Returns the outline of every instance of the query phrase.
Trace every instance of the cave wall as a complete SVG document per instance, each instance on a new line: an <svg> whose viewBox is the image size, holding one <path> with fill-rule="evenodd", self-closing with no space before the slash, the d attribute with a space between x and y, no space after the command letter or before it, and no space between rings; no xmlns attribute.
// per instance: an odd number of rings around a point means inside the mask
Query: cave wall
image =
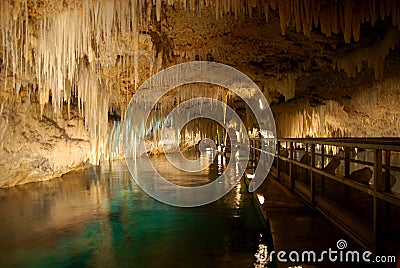
<svg viewBox="0 0 400 268"><path fill-rule="evenodd" d="M1 176L0 187L7 187L30 182L47 180L52 178L61 176L69 171L86 166L88 162L90 154L90 141L88 133L85 128L83 120L79 117L77 111L71 110L69 117L66 113L58 117L54 116L51 108L44 109L40 118L40 105L37 103L31 103L26 98L25 100L11 99L11 98L2 102L0 108L0 125L1 129L0 138L0 172Z"/></svg>

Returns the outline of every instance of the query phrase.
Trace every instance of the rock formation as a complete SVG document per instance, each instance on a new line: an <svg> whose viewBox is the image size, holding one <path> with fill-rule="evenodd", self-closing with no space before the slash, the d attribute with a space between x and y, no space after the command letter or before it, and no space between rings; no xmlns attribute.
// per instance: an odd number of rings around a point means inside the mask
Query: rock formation
<svg viewBox="0 0 400 268"><path fill-rule="evenodd" d="M399 23L400 5L396 0L368 1L269 0L265 1L207 0L87 0L83 1L3 0L0 4L0 140L1 147L0 184L5 186L57 176L85 163L98 164L104 159L120 157L122 153L120 146L126 107L139 86L153 74L165 68L178 63L196 60L206 60L224 63L245 73L257 84L271 104L280 137L376 137L385 136L398 137L400 133L400 87L399 72L400 68L398 43L400 39ZM246 121L249 129L255 127L248 111L234 95L217 93L217 98L233 105ZM186 98L178 95L165 97L157 109L162 111ZM186 137L193 142L208 135L197 129L188 129ZM159 120L149 120L159 126ZM209 87L208 92L214 92L215 88Z"/></svg>

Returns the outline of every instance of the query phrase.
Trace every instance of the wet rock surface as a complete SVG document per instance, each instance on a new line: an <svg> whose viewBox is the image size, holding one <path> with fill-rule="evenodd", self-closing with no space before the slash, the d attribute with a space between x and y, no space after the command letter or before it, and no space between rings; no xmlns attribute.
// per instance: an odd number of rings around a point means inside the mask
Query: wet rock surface
<svg viewBox="0 0 400 268"><path fill-rule="evenodd" d="M39 106L33 103L17 103L12 100L8 102L3 103L1 116L2 130L0 141L0 172L1 176L0 183L0 187L7 187L30 182L47 180L59 176L77 168L85 166L89 157L90 147L88 134L84 127L82 119L76 116L76 112L70 115L70 119L66 118L53 118L51 109L47 109L41 119L38 112Z"/></svg>

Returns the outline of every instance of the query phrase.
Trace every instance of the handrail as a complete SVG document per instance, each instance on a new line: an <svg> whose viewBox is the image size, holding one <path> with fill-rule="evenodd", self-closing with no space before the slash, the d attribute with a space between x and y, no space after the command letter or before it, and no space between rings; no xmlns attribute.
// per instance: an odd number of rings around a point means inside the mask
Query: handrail
<svg viewBox="0 0 400 268"><path fill-rule="evenodd" d="M280 138L276 140L287 142L290 142L316 144L345 147L353 148L370 149L375 149L396 151L400 151L400 138L315 138L311 139L305 138ZM353 146L349 147L350 143Z"/></svg>
<svg viewBox="0 0 400 268"><path fill-rule="evenodd" d="M324 154L315 152L315 156L322 156L328 158L336 158L340 160L347 160L352 163L355 163L373 167L375 163L371 162L357 159L348 158L341 156L329 154ZM322 145L337 146L339 145L326 144L321 141L326 139L315 139L319 142L309 142L308 143L309 139L301 139L297 138L291 139L283 138L277 140L287 142L305 143ZM381 164L383 168L392 170L393 171L400 171L400 167L385 164ZM400 145L392 146L391 145L390 149L384 149L387 151L400 152ZM257 148L252 148L268 155L273 155L277 158L277 153L273 154L267 151ZM345 141L351 143L351 147L342 145L338 147L357 148L362 148L354 145L357 145L353 142ZM373 148L378 146L368 146L364 143L362 149L375 149ZM252 138L249 140L260 140L257 138ZM288 160L281 156L278 157L284 160ZM396 139L400 144L400 138ZM377 137L374 141L378 141ZM340 137L336 139L341 140ZM331 141L334 139L328 139ZM387 148L390 145L386 145Z"/></svg>

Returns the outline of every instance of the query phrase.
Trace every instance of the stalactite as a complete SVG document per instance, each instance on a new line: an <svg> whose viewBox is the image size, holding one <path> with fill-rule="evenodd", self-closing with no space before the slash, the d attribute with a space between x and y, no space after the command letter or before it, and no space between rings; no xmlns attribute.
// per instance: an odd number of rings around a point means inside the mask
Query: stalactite
<svg viewBox="0 0 400 268"><path fill-rule="evenodd" d="M220 16L220 0L216 0L215 3L215 7L216 17L219 18Z"/></svg>
<svg viewBox="0 0 400 268"><path fill-rule="evenodd" d="M267 91L276 91L280 93L285 97L285 101L294 98L295 92L295 88L296 74L292 73L289 73L289 74L281 79L272 78L270 79L266 79L264 82L264 90Z"/></svg>
<svg viewBox="0 0 400 268"><path fill-rule="evenodd" d="M156 13L157 21L160 21L161 17L161 8L162 4L161 0L156 0Z"/></svg>
<svg viewBox="0 0 400 268"><path fill-rule="evenodd" d="M267 24L269 20L269 9L270 3L269 5L269 0L265 0L266 2L264 4L264 13ZM237 5L235 1L234 4L235 2L235 7L234 12L236 13L237 11L237 7L236 9Z"/></svg>
<svg viewBox="0 0 400 268"><path fill-rule="evenodd" d="M132 24L133 44L134 63L133 65L134 71L135 91L138 87L139 83L139 31L138 16L139 12L137 0L133 0L131 4L132 4Z"/></svg>
<svg viewBox="0 0 400 268"><path fill-rule="evenodd" d="M258 3L259 7L263 10L267 20L270 6L274 10L277 6L279 11L281 30L284 36L288 25L292 25L298 32L303 32L307 37L310 33L313 21L315 27L321 26L321 31L329 37L332 33L337 33L342 32L346 42L351 42L351 40L358 41L360 37L360 31L361 23L370 22L372 26L380 16L381 19L391 16L393 25L399 26L400 17L399 14L400 6L397 0L377 1L372 0L364 1L361 5L357 0L341 1L333 1L327 2L312 0L297 0L293 1L285 0L275 0L271 1L263 1ZM252 5L249 2L248 6Z"/></svg>
<svg viewBox="0 0 400 268"><path fill-rule="evenodd" d="M280 23L282 34L283 35L287 34L286 33L286 28L288 20L288 16L287 18L288 12L287 7L288 3L284 0L279 0L279 9Z"/></svg>

